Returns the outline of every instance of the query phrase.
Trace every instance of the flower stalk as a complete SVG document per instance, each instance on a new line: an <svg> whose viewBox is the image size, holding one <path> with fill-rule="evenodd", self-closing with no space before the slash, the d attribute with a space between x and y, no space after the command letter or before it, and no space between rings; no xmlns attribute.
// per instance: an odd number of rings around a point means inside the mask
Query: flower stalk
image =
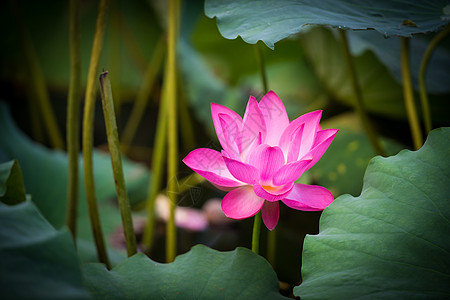
<svg viewBox="0 0 450 300"><path fill-rule="evenodd" d="M102 100L105 123L109 150L111 158L112 165L117 197L119 205L125 237L127 253L129 257L137 253L136 238L134 232L130 207L123 171L118 132L114 108L114 104L111 87L110 79L107 71L101 73L100 78L100 83Z"/></svg>
<svg viewBox="0 0 450 300"><path fill-rule="evenodd" d="M364 129L373 148L377 154L382 156L386 156L386 153L381 145L380 140L368 116L364 105L363 98L355 67L352 58L348 44L346 33L343 29L339 29L340 38L342 47L346 61L354 94L356 99L355 104L355 108Z"/></svg>
<svg viewBox="0 0 450 300"><path fill-rule="evenodd" d="M261 217L261 212L259 212L255 215L254 220L252 238L252 252L256 253L254 254L259 254L259 243L260 237Z"/></svg>
<svg viewBox="0 0 450 300"><path fill-rule="evenodd" d="M78 0L70 0L69 23L70 62L70 77L68 97L67 116L67 136L68 168L68 189L67 196L68 200L66 222L68 228L72 235L74 242L76 242L76 237L78 198L78 157L80 145L79 144L79 129L78 124L80 107L81 85L81 44L80 21L80 6Z"/></svg>
<svg viewBox="0 0 450 300"><path fill-rule="evenodd" d="M100 262L104 263L110 269L109 259L107 254L100 222L96 197L93 170L93 159L92 155L93 149L93 125L96 95L97 73L100 56L104 39L104 34L106 26L106 19L108 7L110 1L106 0L100 0L99 9L97 18L92 51L90 61L85 98L82 139L83 144L82 148L83 152L84 174L86 197L90 220L98 257Z"/></svg>
<svg viewBox="0 0 450 300"><path fill-rule="evenodd" d="M427 68L429 60L434 50L439 43L450 34L450 26L447 26L446 29L437 34L431 41L427 48L423 57L421 63L419 71L419 78L420 96L423 115L426 133L427 135L432 129L432 122L429 102L427 94L425 78Z"/></svg>
<svg viewBox="0 0 450 300"><path fill-rule="evenodd" d="M176 50L178 30L178 22L181 0L170 0L168 6L168 27L167 56L163 92L164 94L163 99L168 102L167 114L168 142L168 186L167 191L170 202L170 212L166 230L166 261L171 262L175 259L176 253L176 230L174 217L177 198L177 180L178 158L177 108L177 94L176 90L177 86L176 79Z"/></svg>
<svg viewBox="0 0 450 300"><path fill-rule="evenodd" d="M402 70L403 88L404 98L408 119L412 135L414 147L417 151L423 144L423 139L419 121L414 99L413 89L411 79L409 60L409 39L402 36L401 45L401 54Z"/></svg>

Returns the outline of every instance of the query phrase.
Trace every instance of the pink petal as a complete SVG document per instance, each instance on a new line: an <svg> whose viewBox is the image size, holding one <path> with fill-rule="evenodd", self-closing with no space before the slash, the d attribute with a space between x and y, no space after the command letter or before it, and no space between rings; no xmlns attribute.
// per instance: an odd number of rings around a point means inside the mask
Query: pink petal
<svg viewBox="0 0 450 300"><path fill-rule="evenodd" d="M288 196L291 192L292 189L294 185L294 183L290 183L292 184L287 184L283 186L264 186L264 187L259 184L255 184L253 185L253 189L256 195L268 201L276 201L281 200Z"/></svg>
<svg viewBox="0 0 450 300"><path fill-rule="evenodd" d="M273 177L273 183L275 186L279 186L294 182L295 181L300 177L309 165L312 159L311 158L305 160L297 161L290 163L287 164L283 166L277 171Z"/></svg>
<svg viewBox="0 0 450 300"><path fill-rule="evenodd" d="M235 179L228 170L224 160L221 154L214 150L206 148L200 148L194 150L187 155L183 160L186 165L209 181L216 185L223 187L233 187L242 186L243 184Z"/></svg>
<svg viewBox="0 0 450 300"><path fill-rule="evenodd" d="M225 162L226 166L231 174L233 175L233 177L241 181L251 185L257 182L259 178L259 170L252 166L236 160L225 157L222 158Z"/></svg>
<svg viewBox="0 0 450 300"><path fill-rule="evenodd" d="M289 123L289 119L284 105L277 95L273 91L269 91L262 99L259 103L259 107L264 117L265 122L267 130L267 135L263 143L271 145L278 145L280 138L281 133L288 127Z"/></svg>
<svg viewBox="0 0 450 300"><path fill-rule="evenodd" d="M283 133L280 139L280 147L287 153L286 151L288 148L292 138L300 127L304 126L303 132L302 132L299 151L298 158L293 160L301 159L304 155L310 151L313 146L315 140L315 136L317 131L319 127L319 122L322 114L322 110L317 110L303 115L292 121Z"/></svg>
<svg viewBox="0 0 450 300"><path fill-rule="evenodd" d="M326 129L318 132L316 138L316 144L312 150L307 154L313 158L311 162L309 164L305 171L309 169L316 163L317 163L326 151L334 138L338 131L337 129Z"/></svg>
<svg viewBox="0 0 450 300"><path fill-rule="evenodd" d="M295 184L290 194L284 199L281 201L288 206L294 209L305 211L319 211L324 209L330 204L334 201L334 197L326 188L319 186L300 184Z"/></svg>
<svg viewBox="0 0 450 300"><path fill-rule="evenodd" d="M297 161L299 155L302 139L303 132L304 128L304 124L301 124L292 136L289 145L289 149L287 152L287 158L288 156L287 162Z"/></svg>
<svg viewBox="0 0 450 300"><path fill-rule="evenodd" d="M226 107L215 103L211 103L211 110L212 118L216 133L219 141L222 146L227 143L225 139L224 133L223 131L221 122L219 118L219 114L226 115L231 119L241 126L242 122L242 119L237 113Z"/></svg>
<svg viewBox="0 0 450 300"><path fill-rule="evenodd" d="M261 111L255 98L251 96L248 102L245 113L243 118L242 135L242 141L240 150L242 152L252 144L259 135L261 135L264 141L266 134L266 127L264 119Z"/></svg>
<svg viewBox="0 0 450 300"><path fill-rule="evenodd" d="M229 115L223 114L219 114L218 116L221 125L223 137L222 136L221 144L224 150L232 157L236 159L240 158L240 154L241 134L241 130L240 126L235 118L230 117Z"/></svg>
<svg viewBox="0 0 450 300"><path fill-rule="evenodd" d="M248 154L252 152L257 146L261 145L262 138L260 132L259 134L251 143L251 144L246 147L243 147L243 148L240 155L242 161L248 162L249 155Z"/></svg>
<svg viewBox="0 0 450 300"><path fill-rule="evenodd" d="M221 207L226 216L230 218L237 219L242 219L250 217L256 214L262 207L264 203L264 200L257 196L253 191L251 186L243 186L235 189L226 194L222 201Z"/></svg>
<svg viewBox="0 0 450 300"><path fill-rule="evenodd" d="M283 153L281 149L278 146L272 147L266 144L262 144L254 149L249 156L249 164L257 168L260 172L260 181L264 184L271 184L273 175L283 166L285 161Z"/></svg>
<svg viewBox="0 0 450 300"><path fill-rule="evenodd" d="M272 231L276 226L278 222L279 218L279 205L278 201L274 202L272 202L264 201L264 204L261 210L262 214L262 218L264 223L268 229Z"/></svg>

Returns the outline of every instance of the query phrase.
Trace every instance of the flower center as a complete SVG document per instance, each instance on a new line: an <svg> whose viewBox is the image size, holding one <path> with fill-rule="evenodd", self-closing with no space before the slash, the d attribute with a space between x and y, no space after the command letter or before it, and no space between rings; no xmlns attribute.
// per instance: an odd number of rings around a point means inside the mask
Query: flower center
<svg viewBox="0 0 450 300"><path fill-rule="evenodd" d="M285 187L283 186L279 186L265 185L261 185L263 189L270 193L276 193L283 189Z"/></svg>

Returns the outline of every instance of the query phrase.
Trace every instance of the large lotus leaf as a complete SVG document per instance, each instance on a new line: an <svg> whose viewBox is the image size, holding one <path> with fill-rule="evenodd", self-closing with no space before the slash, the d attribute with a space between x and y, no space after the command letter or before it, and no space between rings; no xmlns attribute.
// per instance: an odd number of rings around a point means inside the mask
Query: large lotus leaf
<svg viewBox="0 0 450 300"><path fill-rule="evenodd" d="M417 33L425 33L436 30L449 22L448 1L430 0L413 1L406 3L401 0L386 0L382 1L366 0L326 0L322 1L306 0L300 0L296 1L288 0L275 1L271 0L240 0L236 1L218 0L206 0L205 7L205 13L209 18L217 17L217 23L224 38L233 39L240 35L244 41L254 44L260 39L273 49L274 43L305 28L305 24L328 25L350 29L374 29L385 36L410 36Z"/></svg>
<svg viewBox="0 0 450 300"><path fill-rule="evenodd" d="M21 171L20 167L17 161L14 160L0 164L0 201L6 204L12 205L13 204L17 204L26 200L26 194Z"/></svg>
<svg viewBox="0 0 450 300"><path fill-rule="evenodd" d="M6 105L1 102L0 109L0 159L4 161L17 159L22 169L25 186L27 193L31 194L33 201L45 217L55 228L59 228L65 224L68 169L67 155L63 152L48 149L32 141L16 127L12 120ZM115 196L115 188L111 165L110 156L94 150L94 174L97 198L101 214L100 218L105 235L112 233L121 222L119 208L109 199ZM79 167L79 197L78 220L78 237L89 241L93 240L90 226L84 189L83 164L80 156ZM149 178L149 172L143 165L134 163L123 158L123 166L128 190L131 194L135 190L143 189L147 190L147 186Z"/></svg>
<svg viewBox="0 0 450 300"><path fill-rule="evenodd" d="M349 44L353 53L360 56L364 50L368 49L374 52L379 60L388 68L395 79L400 83L402 82L400 53L401 49L401 37L394 37L387 39L372 31L350 31L348 35ZM431 56L427 67L426 78L427 91L430 93L444 93L450 91L450 51L443 47L437 47ZM419 89L418 80L419 70L422 59L426 49L429 44L431 37L425 36L418 36L410 40L410 61L411 75L414 86L417 91Z"/></svg>
<svg viewBox="0 0 450 300"><path fill-rule="evenodd" d="M359 197L345 195L338 198L323 212L320 222L320 234L313 236L307 236L304 243L302 276L303 283L294 289L294 293L304 299L448 299L450 295L450 208L449 204L450 184L450 128L440 128L431 132L424 146L416 152L405 150L395 156L387 158L377 157L371 160L365 175L363 191Z"/></svg>
<svg viewBox="0 0 450 300"><path fill-rule="evenodd" d="M78 259L72 239L68 231L64 229L57 231L45 220L32 201L27 201L11 206L0 203L0 298L5 299L90 299L90 294L82 287L82 277Z"/></svg>
<svg viewBox="0 0 450 300"><path fill-rule="evenodd" d="M329 189L335 197L339 196L345 193L353 195L358 195L361 191L364 173L369 162L376 154L360 124L358 116L353 113L347 113L328 119L320 124L325 128L335 128L340 130L324 155L305 175L309 176L316 183ZM388 155L393 155L399 152L404 147L394 141L389 139L381 138L381 143Z"/></svg>
<svg viewBox="0 0 450 300"><path fill-rule="evenodd" d="M135 255L109 271L101 264L86 264L83 268L85 285L96 299L287 299L279 294L279 284L275 273L268 263L263 258L244 248L238 248L230 252L220 252L209 248L203 245L196 245L188 253L178 256L173 263L167 264L156 263L142 254Z"/></svg>

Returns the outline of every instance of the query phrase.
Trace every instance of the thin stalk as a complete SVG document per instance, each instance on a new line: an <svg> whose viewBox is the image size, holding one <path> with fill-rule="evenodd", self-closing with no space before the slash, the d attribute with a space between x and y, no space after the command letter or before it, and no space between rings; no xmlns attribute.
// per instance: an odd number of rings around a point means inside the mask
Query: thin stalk
<svg viewBox="0 0 450 300"><path fill-rule="evenodd" d="M261 217L261 212L259 212L255 215L254 220L253 230L252 237L252 252L259 254L259 243L260 237Z"/></svg>
<svg viewBox="0 0 450 300"><path fill-rule="evenodd" d="M276 265L275 264L276 253L276 249L277 231L275 227L271 232L269 229L267 239L268 239L267 244L267 259L272 266Z"/></svg>
<svg viewBox="0 0 450 300"><path fill-rule="evenodd" d="M403 90L406 109L409 123L412 135L414 147L417 151L423 144L423 139L419 121L414 99L413 89L411 79L409 60L409 39L402 36L401 49L402 75L403 83Z"/></svg>
<svg viewBox="0 0 450 300"><path fill-rule="evenodd" d="M168 109L167 113L168 119L168 186L167 190L170 201L170 210L169 219L167 223L166 244L166 258L167 262L174 261L176 254L176 230L174 218L175 210L177 199L177 180L178 154L177 112L176 71L176 55L178 28L178 19L180 8L180 0L169 0L168 9L168 42L167 44L168 50L164 82L164 98L168 103Z"/></svg>
<svg viewBox="0 0 450 300"><path fill-rule="evenodd" d="M124 176L121 157L119 139L116 120L114 109L114 103L112 94L110 78L107 71L100 74L100 82L102 101L109 151L110 153L114 179L116 188L116 192L120 210L125 237L127 253L129 257L137 253L136 239L134 231L130 207Z"/></svg>
<svg viewBox="0 0 450 300"><path fill-rule="evenodd" d="M260 44L257 43L255 46L256 56L257 58L259 71L261 78L262 86L263 84L264 93L267 93L268 91L268 87L267 76L266 72L265 63L262 51Z"/></svg>
<svg viewBox="0 0 450 300"><path fill-rule="evenodd" d="M96 197L93 170L93 159L92 155L93 147L93 127L96 93L97 73L99 61L103 43L106 24L106 19L108 7L110 1L106 0L100 0L93 45L90 62L87 83L85 98L82 139L83 143L83 148L84 173L86 197L91 225L92 230L99 260L106 265L109 270L110 267L109 260L107 254L100 222Z"/></svg>
<svg viewBox="0 0 450 300"><path fill-rule="evenodd" d="M349 48L346 33L343 29L338 29L340 35L342 47L347 65L354 94L356 99L355 106L356 112L358 115L365 131L373 148L377 154L383 156L387 156L381 144L378 136L368 116L364 105L363 98L360 86Z"/></svg>
<svg viewBox="0 0 450 300"><path fill-rule="evenodd" d="M67 111L67 136L66 136L68 156L68 190L67 195L68 199L66 224L70 231L75 243L76 239L76 235L78 199L78 158L80 145L79 144L79 125L81 86L81 44L80 21L80 9L79 0L70 0L70 8L69 17L70 21L69 28L70 58L70 76Z"/></svg>
<svg viewBox="0 0 450 300"><path fill-rule="evenodd" d="M155 212L155 200L159 192L162 180L164 160L166 154L167 134L167 108L168 102L166 98L161 98L158 116L157 126L152 157L152 176L150 179L148 194L146 202L147 221L143 237L143 243L144 247L147 252L151 250L153 243L155 221L156 217Z"/></svg>
<svg viewBox="0 0 450 300"><path fill-rule="evenodd" d="M14 12L20 32L20 35L22 46L24 53L24 59L28 67L28 71L30 75L29 78L34 94L35 99L37 100L39 109L51 144L53 148L60 149L64 149L64 142L57 124L56 118L52 108L48 91L46 86L44 74L42 70L29 32L25 26L21 12L16 1L11 1Z"/></svg>
<svg viewBox="0 0 450 300"><path fill-rule="evenodd" d="M428 134L432 129L432 123L429 102L427 94L425 78L428 63L431 56L434 50L439 43L450 34L450 26L447 26L447 28L436 35L431 41L428 46L422 59L419 71L419 76L420 96L423 114L425 126L426 134Z"/></svg>
<svg viewBox="0 0 450 300"><path fill-rule="evenodd" d="M122 149L124 153L127 153L134 137L137 129L141 121L154 86L156 79L162 68L165 49L165 42L162 36L157 44L144 76L142 85L137 95L133 108L122 135Z"/></svg>

